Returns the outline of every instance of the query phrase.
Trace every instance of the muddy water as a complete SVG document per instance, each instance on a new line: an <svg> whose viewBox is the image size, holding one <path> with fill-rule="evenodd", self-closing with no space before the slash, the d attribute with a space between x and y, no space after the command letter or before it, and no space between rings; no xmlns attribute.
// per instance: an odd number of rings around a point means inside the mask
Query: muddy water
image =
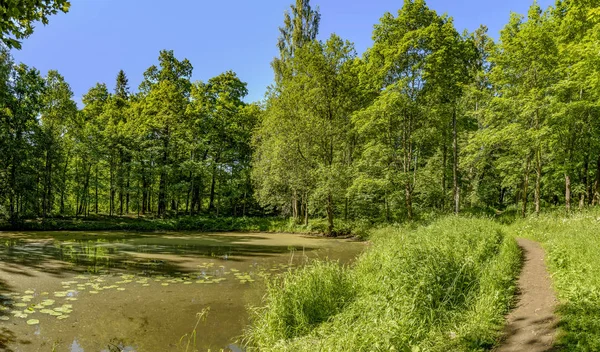
<svg viewBox="0 0 600 352"><path fill-rule="evenodd" d="M207 234L182 232L173 233L63 232L25 233L0 233L0 351L71 351L76 352L111 351L240 351L235 339L241 334L248 318L246 305L259 303L264 291L264 279L299 266L314 258L328 258L348 262L364 249L364 243L286 234L238 233Z"/></svg>

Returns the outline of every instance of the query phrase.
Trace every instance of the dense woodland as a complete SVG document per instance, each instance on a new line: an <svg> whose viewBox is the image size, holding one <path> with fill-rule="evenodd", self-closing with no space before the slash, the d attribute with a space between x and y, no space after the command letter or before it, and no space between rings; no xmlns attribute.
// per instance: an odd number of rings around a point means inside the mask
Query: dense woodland
<svg viewBox="0 0 600 352"><path fill-rule="evenodd" d="M360 57L350 42L335 35L318 41L320 12L306 0L298 0L285 15L277 43L281 55L273 60L274 80L262 102L248 105L246 84L232 71L201 82L191 82L192 63L169 50L160 51L157 64L148 68L138 89L132 89L124 72L115 73L115 82L99 83L90 88L78 108L68 83L56 70L43 74L34 68L13 62L9 49L20 45L14 28L2 27L4 47L0 51L0 215L13 221L35 217L106 215L115 216L169 216L198 214L220 216L285 215L306 223L311 218L326 218L333 233L335 219L387 221L410 220L425 212L457 212L469 208L511 209L525 215L550 207L565 206L567 210L600 204L600 1L560 0L546 10L534 3L526 15L512 14L496 42L483 25L473 33L457 31L451 17L431 11L423 0L406 0L397 14L386 13L374 27L372 46ZM66 1L56 1L48 15L60 10Z"/></svg>

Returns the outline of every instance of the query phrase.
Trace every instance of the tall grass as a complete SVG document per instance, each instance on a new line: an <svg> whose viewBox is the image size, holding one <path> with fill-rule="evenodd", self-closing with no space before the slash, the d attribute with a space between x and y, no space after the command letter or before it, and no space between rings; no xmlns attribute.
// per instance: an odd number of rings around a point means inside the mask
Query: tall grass
<svg viewBox="0 0 600 352"><path fill-rule="evenodd" d="M510 229L516 236L527 237L541 242L546 250L547 261L552 278L560 303L558 311L560 321L559 325L560 329L557 347L569 351L600 351L600 213L597 209L573 214L565 217L564 211L545 214L516 222Z"/></svg>
<svg viewBox="0 0 600 352"><path fill-rule="evenodd" d="M253 310L253 323L244 336L250 350L273 351L439 351L480 350L495 345L515 289L514 282L520 263L520 252L514 240L506 236L499 225L487 220L448 217L425 227L411 229L398 227L376 230L372 236L372 247L358 259L353 267L341 267L333 263L316 263L271 283L263 306Z"/></svg>

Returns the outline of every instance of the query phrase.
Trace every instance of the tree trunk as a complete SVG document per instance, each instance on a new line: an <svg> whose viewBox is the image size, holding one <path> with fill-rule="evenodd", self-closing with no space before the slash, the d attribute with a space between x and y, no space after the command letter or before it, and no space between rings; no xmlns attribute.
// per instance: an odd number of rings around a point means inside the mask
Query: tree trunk
<svg viewBox="0 0 600 352"><path fill-rule="evenodd" d="M209 212L215 209L215 204L214 206L215 195L216 173L216 162L213 166L211 181L210 193L209 204Z"/></svg>
<svg viewBox="0 0 600 352"><path fill-rule="evenodd" d="M305 226L308 226L309 222L309 218L308 201L308 194L306 194L305 197Z"/></svg>
<svg viewBox="0 0 600 352"><path fill-rule="evenodd" d="M327 199L327 207L326 207L328 223L328 229L327 231L329 236L333 235L334 231L334 223L333 202L333 197L331 193L329 193Z"/></svg>
<svg viewBox="0 0 600 352"><path fill-rule="evenodd" d="M539 148L539 146L536 152L536 177L534 197L535 207L535 214L539 216L540 208L541 179L542 173L541 156L541 152Z"/></svg>
<svg viewBox="0 0 600 352"><path fill-rule="evenodd" d="M525 174L524 177L523 189L522 200L522 217L526 217L527 213L528 192L529 180L530 165L531 161L530 160L530 156L528 155L527 157Z"/></svg>
<svg viewBox="0 0 600 352"><path fill-rule="evenodd" d="M593 205L600 205L600 153L597 160L596 178L594 184L594 188Z"/></svg>
<svg viewBox="0 0 600 352"><path fill-rule="evenodd" d="M569 213L571 209L571 181L570 177L568 173L566 173L565 176L565 202L566 212Z"/></svg>
<svg viewBox="0 0 600 352"><path fill-rule="evenodd" d="M65 201L66 185L66 176L67 172L69 155L67 153L67 157L65 159L65 165L63 170L63 174L61 192L60 211L61 215L65 213L65 204L64 199Z"/></svg>
<svg viewBox="0 0 600 352"><path fill-rule="evenodd" d="M167 174L166 169L168 161L168 146L169 148L168 127L167 129L166 136L163 140L163 147L162 166L160 174L159 186L158 203L158 212L157 210L159 216L164 216L166 212L167 206L166 192L167 184Z"/></svg>
<svg viewBox="0 0 600 352"><path fill-rule="evenodd" d="M95 175L96 173L95 184L95 212L97 216L99 212L98 209L98 167L96 164L96 170Z"/></svg>
<svg viewBox="0 0 600 352"><path fill-rule="evenodd" d="M460 210L460 193L458 181L458 150L457 131L457 127L456 108L454 108L453 111L452 126L453 124L453 184L454 206L454 213L458 214Z"/></svg>
<svg viewBox="0 0 600 352"><path fill-rule="evenodd" d="M441 200L441 209L444 210L446 205L446 186L447 188L446 181L447 156L447 143L446 145L447 140L445 131L444 130L442 140L443 138L442 145L442 172L441 189L442 193Z"/></svg>

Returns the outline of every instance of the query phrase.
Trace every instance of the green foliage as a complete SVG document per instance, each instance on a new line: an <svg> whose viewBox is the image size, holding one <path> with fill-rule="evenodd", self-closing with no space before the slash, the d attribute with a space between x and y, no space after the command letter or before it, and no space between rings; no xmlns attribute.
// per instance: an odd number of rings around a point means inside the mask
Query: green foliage
<svg viewBox="0 0 600 352"><path fill-rule="evenodd" d="M2 3L0 10L0 40L9 48L21 49L21 39L26 38L33 33L34 23L39 21L46 26L48 23L48 17L60 11L66 13L70 7L70 2L67 0L46 0L42 1L36 0L7 0Z"/></svg>
<svg viewBox="0 0 600 352"><path fill-rule="evenodd" d="M315 263L296 273L290 273L283 279L271 283L263 307L255 310L252 326L245 335L251 349L270 351L317 351L340 350L366 351L375 350L414 350L441 351L484 350L496 343L515 289L515 279L520 266L520 252L514 240L506 235L499 226L489 220L469 219L452 217L437 221L430 225L411 230L407 228L382 228L372 236L372 247L358 259L355 265L349 268L337 267L331 263Z"/></svg>

